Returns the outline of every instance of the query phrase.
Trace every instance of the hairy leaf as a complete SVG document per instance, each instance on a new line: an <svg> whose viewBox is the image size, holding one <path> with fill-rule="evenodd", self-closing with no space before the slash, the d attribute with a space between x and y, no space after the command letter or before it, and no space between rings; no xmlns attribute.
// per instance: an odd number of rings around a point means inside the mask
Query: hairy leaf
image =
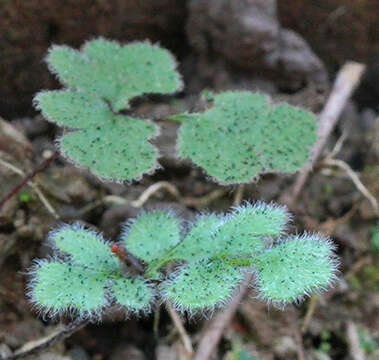
<svg viewBox="0 0 379 360"><path fill-rule="evenodd" d="M120 265L118 259L110 252L110 244L106 242L101 235L93 231L85 229L78 224L73 226L65 225L50 233L49 238L59 250L70 255L73 262L90 268L96 270L96 272L104 271L110 273L120 271Z"/></svg>
<svg viewBox="0 0 379 360"><path fill-rule="evenodd" d="M129 108L129 100L147 93L169 94L181 89L181 80L176 68L176 63L168 51L148 43L134 43L122 46L116 42L103 39L88 41L81 50L77 51L66 46L54 46L50 49L47 59L50 68L68 88L61 91L42 91L35 98L35 104L45 117L61 126L77 129L79 130L65 135L60 139L60 150L73 162L86 167L101 178L114 181L129 181L140 178L143 174L154 170L157 166L157 152L155 147L147 141L158 134L158 127L149 122L123 115L117 112Z"/></svg>
<svg viewBox="0 0 379 360"><path fill-rule="evenodd" d="M329 240L321 238L316 235L291 236L288 240L270 249L258 257L256 263L258 287L262 297L274 303L282 304L298 300L308 293L324 289L335 279L336 265L333 252L333 246Z"/></svg>
<svg viewBox="0 0 379 360"><path fill-rule="evenodd" d="M107 303L105 295L105 289L107 277L100 273L89 271L80 266L69 263L55 262L41 262L35 271L34 276L34 284L31 291L32 300L36 305L52 315L60 314L69 310L76 310L80 316L85 317L99 313Z"/></svg>
<svg viewBox="0 0 379 360"><path fill-rule="evenodd" d="M179 155L183 158L189 158L219 182L223 184L249 183L260 174L270 172L293 172L305 165L309 156L309 150L316 140L316 121L314 115L306 111L287 105L281 105L275 108L270 106L265 96L248 92L237 92L227 91L213 96L213 107L203 113L175 115L171 118L182 122L178 140Z"/></svg>
<svg viewBox="0 0 379 360"><path fill-rule="evenodd" d="M153 123L130 117L115 115L108 113L108 117L103 119L103 123L64 135L60 140L60 149L62 153L75 162L79 164L87 167L95 174L105 179L120 181L126 180L130 181L134 179L140 178L143 173L150 171L157 166L157 152L154 147L147 140L157 134L157 127Z"/></svg>
<svg viewBox="0 0 379 360"><path fill-rule="evenodd" d="M63 90L59 91L43 91L37 94L34 101L38 109L42 111L43 116L49 120L54 122L58 125L73 128L84 128L94 126L100 126L106 124L110 124L113 118L112 113L105 101L102 99L85 92L74 90Z"/></svg>
<svg viewBox="0 0 379 360"><path fill-rule="evenodd" d="M213 308L222 304L231 296L233 291L243 278L240 270L235 268L220 261L202 260L201 261L187 265L175 276L170 280L164 283L161 288L163 293L166 298L173 302L176 307L181 310L195 311L207 308Z"/></svg>
<svg viewBox="0 0 379 360"><path fill-rule="evenodd" d="M86 43L80 52L65 46L53 46L50 50L47 61L50 66L57 74L60 80L68 86L81 90L108 101L115 112L129 107L128 103L130 99L148 93L166 94L175 92L181 88L181 80L179 75L176 71L176 64L171 54L166 50L148 43L137 42L122 46L116 42L103 39L97 39Z"/></svg>
<svg viewBox="0 0 379 360"><path fill-rule="evenodd" d="M265 247L265 238L273 236L279 236L282 232L289 218L288 214L285 208L259 202L255 204L248 204L236 208L235 212L229 216L219 228L214 237L214 254L224 254L228 256L237 256L249 254L256 254L262 251Z"/></svg>
<svg viewBox="0 0 379 360"><path fill-rule="evenodd" d="M180 241L180 234L179 223L175 216L169 213L161 211L154 211L156 212L145 213L139 216L134 222L127 226L121 238L124 242L126 247L132 254L148 263L164 255Z"/></svg>
<svg viewBox="0 0 379 360"><path fill-rule="evenodd" d="M188 233L180 244L176 247L172 256L173 259L189 261L197 261L206 258L212 257L214 254L215 242L213 236L217 229L223 221L221 218L215 215L206 215L199 218L193 225Z"/></svg>
<svg viewBox="0 0 379 360"><path fill-rule="evenodd" d="M112 291L116 299L119 304L125 306L127 310L132 311L148 311L152 300L152 290L143 279L138 278L134 279L123 278L121 279L115 279L112 284Z"/></svg>

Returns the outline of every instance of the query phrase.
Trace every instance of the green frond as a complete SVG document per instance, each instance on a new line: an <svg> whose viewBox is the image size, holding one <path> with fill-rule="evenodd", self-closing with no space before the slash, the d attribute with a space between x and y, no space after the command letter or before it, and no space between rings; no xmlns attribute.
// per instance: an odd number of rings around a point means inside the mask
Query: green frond
<svg viewBox="0 0 379 360"><path fill-rule="evenodd" d="M179 223L176 217L168 212L160 211L155 211L148 213L144 213L137 218L134 222L127 224L121 237L121 239L130 253L148 263L159 258L164 257L169 250L179 243L180 239L180 232Z"/></svg>
<svg viewBox="0 0 379 360"><path fill-rule="evenodd" d="M231 297L233 291L243 279L243 276L239 269L235 268L220 261L212 260L203 260L183 266L172 279L162 284L161 289L164 298L172 302L177 309L192 312L205 309L212 309L221 305Z"/></svg>
<svg viewBox="0 0 379 360"><path fill-rule="evenodd" d="M78 313L80 317L89 317L99 315L103 307L107 305L105 290L107 281L107 277L97 272L93 272L86 269L82 266L75 265L72 263L55 262L40 262L34 272L34 277L30 292L32 301L36 305L38 309L53 316L55 315L73 311Z"/></svg>
<svg viewBox="0 0 379 360"><path fill-rule="evenodd" d="M137 278L133 279L125 278L122 278L113 280L111 287L113 293L118 303L123 306L129 311L137 312L142 311L148 311L153 298L152 290L146 282L142 279Z"/></svg>
<svg viewBox="0 0 379 360"><path fill-rule="evenodd" d="M157 166L157 152L154 146L146 141L157 134L157 127L152 123L135 118L125 116L115 115L109 112L100 124L69 133L63 136L60 140L60 149L63 154L76 163L82 166L88 167L93 173L104 179L116 181L129 181L140 178L144 173L153 171Z"/></svg>
<svg viewBox="0 0 379 360"><path fill-rule="evenodd" d="M312 292L319 291L325 288L335 279L336 267L336 261L333 252L333 246L329 240L321 238L316 235L306 235L300 236L294 236L290 237L285 241L261 254L256 258L257 282L261 297L271 302L283 304L298 300L304 296Z"/></svg>
<svg viewBox="0 0 379 360"><path fill-rule="evenodd" d="M98 272L106 272L111 273L120 271L120 265L118 260L111 252L109 243L105 242L102 236L91 230L85 229L81 226L77 224L75 225L65 225L53 231L49 235L49 239L58 250L69 255L70 255L73 263L79 265L86 266Z"/></svg>
<svg viewBox="0 0 379 360"><path fill-rule="evenodd" d="M109 107L104 100L88 93L76 90L62 90L58 91L43 91L37 94L34 100L36 106L42 113L44 117L60 126L63 126L71 128L82 128L105 125L110 122L113 117Z"/></svg>
<svg viewBox="0 0 379 360"><path fill-rule="evenodd" d="M181 89L181 79L176 70L176 62L170 53L166 50L146 42L137 42L122 46L116 42L103 39L96 39L86 43L80 52L64 46L56 46L52 47L47 58L49 65L57 74L60 80L68 86L107 100L116 112L129 107L128 103L130 99L148 93L167 94L172 93Z"/></svg>
<svg viewBox="0 0 379 360"><path fill-rule="evenodd" d="M282 105L275 108L270 106L265 96L248 92L239 91L234 92L228 91L213 96L213 106L203 113L174 115L172 118L182 122L178 140L179 155L183 158L189 158L220 183L225 184L249 183L263 173L272 172L294 172L305 165L310 153L310 148L316 140L316 121L314 115L306 111L295 108L289 105Z"/></svg>
<svg viewBox="0 0 379 360"><path fill-rule="evenodd" d="M195 262L205 258L213 257L216 244L213 236L222 222L223 222L223 219L215 215L205 215L197 219L181 243L173 251L172 259Z"/></svg>
<svg viewBox="0 0 379 360"><path fill-rule="evenodd" d="M259 202L254 204L246 204L235 209L234 213L228 216L223 225L220 226L214 237L214 253L220 254L231 257L252 254L257 254L263 251L266 245L265 238L279 236L282 232L289 219L288 213L283 207L275 206Z"/></svg>

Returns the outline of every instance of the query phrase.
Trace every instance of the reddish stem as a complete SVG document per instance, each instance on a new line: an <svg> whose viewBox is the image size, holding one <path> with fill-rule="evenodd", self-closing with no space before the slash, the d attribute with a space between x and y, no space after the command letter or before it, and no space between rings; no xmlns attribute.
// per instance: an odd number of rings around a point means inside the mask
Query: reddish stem
<svg viewBox="0 0 379 360"><path fill-rule="evenodd" d="M51 163L53 161L58 157L58 153L56 152L47 159L46 159L36 168L21 181L21 183L16 186L5 196L0 200L0 209L3 207L6 202L14 196L31 180L39 173L48 167Z"/></svg>

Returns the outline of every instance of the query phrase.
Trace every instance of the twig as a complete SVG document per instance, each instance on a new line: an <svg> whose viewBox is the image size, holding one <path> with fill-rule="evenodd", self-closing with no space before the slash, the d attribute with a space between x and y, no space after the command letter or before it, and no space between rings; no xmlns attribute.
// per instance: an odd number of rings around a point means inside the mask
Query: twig
<svg viewBox="0 0 379 360"><path fill-rule="evenodd" d="M337 123L339 117L346 104L359 82L365 68L363 64L352 62L347 62L339 72L335 81L333 88L325 106L319 117L319 123L318 138L315 146L313 150L313 154L310 163L298 176L292 190L291 202L290 206L294 204L301 192L308 178L312 168L320 156L328 138Z"/></svg>
<svg viewBox="0 0 379 360"><path fill-rule="evenodd" d="M188 197L182 198L182 201L184 205L188 206L199 207L203 207L207 205L214 200L215 200L225 195L228 191L228 190L223 188L221 189L216 189L203 196L199 197Z"/></svg>
<svg viewBox="0 0 379 360"><path fill-rule="evenodd" d="M318 301L318 296L314 295L310 298L310 299L305 317L304 318L303 324L301 328L301 332L302 334L306 332L307 331L311 320L315 311Z"/></svg>
<svg viewBox="0 0 379 360"><path fill-rule="evenodd" d="M169 302L166 302L166 307L169 314L178 332L183 343L185 349L189 358L191 358L193 354L193 349L191 340L186 331L183 325L181 318Z"/></svg>
<svg viewBox="0 0 379 360"><path fill-rule="evenodd" d="M305 360L304 349L303 344L303 340L301 332L296 323L294 330L295 342L296 340L297 345L296 349L297 353L297 359L300 360Z"/></svg>
<svg viewBox="0 0 379 360"><path fill-rule="evenodd" d="M231 321L236 311L247 291L249 283L251 283L254 274L248 274L245 279L244 283L240 287L239 292L234 296L232 300L224 310L216 315L214 317L209 323L206 330L199 343L198 348L196 352L193 360L208 360L209 358L214 352L220 340L222 335L225 328Z"/></svg>
<svg viewBox="0 0 379 360"><path fill-rule="evenodd" d="M359 337L358 333L357 328L354 322L350 321L349 320L346 324L346 331L349 347L351 358L354 360L365 360L366 358L364 353L360 345Z"/></svg>
<svg viewBox="0 0 379 360"><path fill-rule="evenodd" d="M245 188L244 184L240 184L237 188L234 199L233 204L235 206L239 206L237 205L241 204L243 197Z"/></svg>
<svg viewBox="0 0 379 360"><path fill-rule="evenodd" d="M341 160L337 159L325 158L322 163L326 165L339 167L341 169L345 171L356 187L362 194L362 195L368 199L372 206L376 215L379 215L379 208L378 203L376 199L368 190L363 184L360 180L358 176L351 168L348 164Z"/></svg>
<svg viewBox="0 0 379 360"><path fill-rule="evenodd" d="M150 197L161 189L165 189L172 195L176 198L180 198L180 194L178 190L175 186L170 183L166 181L160 181L150 186L140 195L138 199L131 202L131 205L135 207L139 207L143 206Z"/></svg>
<svg viewBox="0 0 379 360"><path fill-rule="evenodd" d="M347 137L346 133L347 132L343 131L342 135L338 138L332 150L325 158L326 159L330 159L335 157L340 151Z"/></svg>
<svg viewBox="0 0 379 360"><path fill-rule="evenodd" d="M15 195L27 184L29 184L35 192L41 201L48 211L50 213L57 219L61 218L60 217L44 195L39 188L38 185L31 181L31 180L35 175L43 170L54 160L58 153L54 153L54 154L43 162L39 167L34 170L31 174L27 175L20 169L9 163L1 159L0 160L0 164L17 174L25 178L19 185L18 185L11 190L0 202L0 210L7 201Z"/></svg>
<svg viewBox="0 0 379 360"><path fill-rule="evenodd" d="M20 349L13 354L0 360L13 360L20 359L42 350L50 346L59 341L61 341L70 336L75 332L87 325L90 322L87 320L78 319L71 323L65 327L63 329L59 327L56 331L46 337L42 338L38 340L27 343Z"/></svg>

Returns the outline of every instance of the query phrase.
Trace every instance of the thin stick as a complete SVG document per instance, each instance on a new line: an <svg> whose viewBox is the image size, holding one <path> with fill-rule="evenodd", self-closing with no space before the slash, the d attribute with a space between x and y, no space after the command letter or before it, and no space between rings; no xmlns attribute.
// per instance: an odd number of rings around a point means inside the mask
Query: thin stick
<svg viewBox="0 0 379 360"><path fill-rule="evenodd" d="M31 180L37 173L41 171L48 166L50 162L54 159L54 154L53 156L45 160L45 162L30 175L26 176L24 172L20 169L9 163L1 159L0 160L0 164L17 174L25 178L23 181L9 192L0 202L0 210L4 204L27 184L30 185L37 195L42 203L47 208L48 212L52 214L58 220L60 217L39 188L38 185L31 181ZM48 161L42 169L41 166ZM33 174L35 175L31 176Z"/></svg>
<svg viewBox="0 0 379 360"><path fill-rule="evenodd" d="M208 360L212 354L214 354L216 348L222 336L225 327L229 324L232 319L248 289L248 284L252 282L253 274L248 274L245 279L244 283L242 284L238 293L234 296L232 300L224 310L216 315L214 317L209 323L205 332L200 341L195 355L193 360Z"/></svg>
<svg viewBox="0 0 379 360"><path fill-rule="evenodd" d="M166 181L160 181L150 186L140 195L138 199L131 202L132 206L136 207L140 207L144 205L150 197L161 189L165 189L172 195L176 198L180 198L180 196L179 192L175 186L170 183Z"/></svg>
<svg viewBox="0 0 379 360"><path fill-rule="evenodd" d="M222 189L216 189L203 196L199 197L188 197L182 198L182 201L184 205L188 206L199 207L203 207L207 205L211 202L225 195L228 191L229 190L225 189L221 188Z"/></svg>
<svg viewBox="0 0 379 360"><path fill-rule="evenodd" d="M326 158L322 163L326 165L339 167L341 169L345 171L356 187L362 194L365 198L366 197L371 204L373 208L376 215L379 215L379 207L378 203L376 199L369 191L360 180L358 176L351 168L347 163L341 160L337 159Z"/></svg>
<svg viewBox="0 0 379 360"><path fill-rule="evenodd" d="M296 328L294 330L294 334L297 345L296 349L297 353L297 359L300 360L305 360L304 349L303 344L303 340L302 335L299 329L296 324Z"/></svg>
<svg viewBox="0 0 379 360"><path fill-rule="evenodd" d="M328 138L337 123L339 117L346 104L360 80L365 68L363 64L352 62L347 62L342 68L337 75L333 88L325 106L319 117L319 124L318 137L309 166L305 168L298 176L292 191L291 202L293 205L300 194L308 178L312 168L320 156Z"/></svg>
<svg viewBox="0 0 379 360"><path fill-rule="evenodd" d="M366 358L362 348L360 346L359 336L358 333L357 328L354 322L350 321L348 321L346 325L346 331L349 347L351 358L354 360L365 360Z"/></svg>
<svg viewBox="0 0 379 360"><path fill-rule="evenodd" d="M46 348L51 346L55 343L63 340L70 336L75 332L87 325L90 322L87 320L78 319L69 324L62 329L60 327L54 332L46 337L40 339L26 344L20 349L13 354L0 360L14 360L23 358L40 351Z"/></svg>
<svg viewBox="0 0 379 360"><path fill-rule="evenodd" d="M234 199L233 204L235 206L239 206L237 205L241 204L243 197L245 188L244 184L240 184L237 188Z"/></svg>
<svg viewBox="0 0 379 360"><path fill-rule="evenodd" d="M318 301L318 296L314 295L310 298L310 299L305 317L304 318L303 324L301 328L301 333L303 334L307 331L311 320L315 311Z"/></svg>
<svg viewBox="0 0 379 360"><path fill-rule="evenodd" d="M178 332L183 343L185 349L189 357L192 357L193 353L193 349L191 340L186 331L183 325L181 318L169 302L166 302L166 307L169 314Z"/></svg>

